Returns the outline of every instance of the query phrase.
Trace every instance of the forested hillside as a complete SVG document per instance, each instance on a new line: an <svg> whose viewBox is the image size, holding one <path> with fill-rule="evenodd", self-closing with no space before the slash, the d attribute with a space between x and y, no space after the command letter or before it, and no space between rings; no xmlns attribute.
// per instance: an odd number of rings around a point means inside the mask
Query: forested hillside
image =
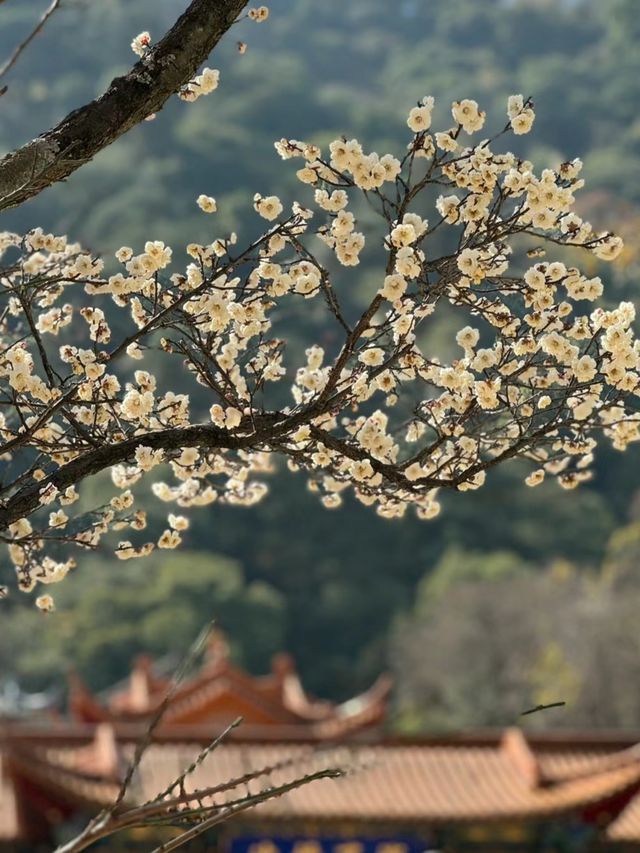
<svg viewBox="0 0 640 853"><path fill-rule="evenodd" d="M132 656L144 649L158 656L183 649L202 622L213 614L228 632L237 656L256 671L265 667L272 652L285 648L295 655L307 686L320 695L342 699L367 686L383 668L392 667L400 680L398 720L405 727L507 723L529 701L547 701L564 692L575 708L551 723L631 724L635 710L612 705L614 717L603 718L595 698L604 685L603 665L618 648L628 649L629 670L621 663L620 684L633 675L634 620L623 604L640 593L640 537L632 524L638 516L638 450L621 454L602 448L594 480L571 493L551 484L528 490L517 467L501 468L479 493L445 495L443 512L435 521L385 520L350 501L340 510L324 510L295 475L283 470L270 477L270 497L252 509L213 506L195 513L183 552L122 565L89 554L60 591L57 611L44 619L22 595L2 604L0 678L16 677L30 690L54 684L72 663L96 689L122 677ZM208 223L194 202L200 192L217 198L219 223L250 236L253 224L245 218L255 191L305 198L292 170L278 158L272 143L283 136L323 143L341 134L366 141L367 149L400 149L407 110L425 95L433 95L444 127L451 100L471 96L491 115L504 116L507 96L517 91L533 98L537 116L533 134L518 139L519 153L546 165L581 156L588 187L581 200L581 214L600 227L618 228L628 246L620 260L601 274L615 297L638 301L640 234L640 19L636 0L404 0L390 4L387 0L272 0L269 21L259 26L245 20L216 51L209 64L221 70L220 89L190 106L175 99L152 121L143 123L68 180L4 217L3 227L24 230L40 224L110 256L122 243L138 247L147 239L164 240L176 249L190 241L206 242ZM0 149L7 150L33 136L100 91L131 64L130 39L144 28L159 37L184 5L183 0L104 0L94 3L68 1L24 55L0 100ZM23 0L3 5L0 56L8 55L41 13L42 2ZM514 604L531 598L524 641L507 630L493 634L494 623L525 623ZM504 660L502 681L481 692L482 660ZM366 261L358 269L359 287L378 274ZM590 646L575 641L579 629L604 638ZM584 617L591 601L601 623Z"/></svg>

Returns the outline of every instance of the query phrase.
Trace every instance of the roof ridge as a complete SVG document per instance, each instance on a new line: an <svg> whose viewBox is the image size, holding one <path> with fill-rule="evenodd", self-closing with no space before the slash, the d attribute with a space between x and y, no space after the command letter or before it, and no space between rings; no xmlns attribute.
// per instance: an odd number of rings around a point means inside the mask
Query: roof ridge
<svg viewBox="0 0 640 853"><path fill-rule="evenodd" d="M531 788L539 787L544 781L541 767L522 730L517 727L510 727L505 730L500 743L500 748L516 766Z"/></svg>

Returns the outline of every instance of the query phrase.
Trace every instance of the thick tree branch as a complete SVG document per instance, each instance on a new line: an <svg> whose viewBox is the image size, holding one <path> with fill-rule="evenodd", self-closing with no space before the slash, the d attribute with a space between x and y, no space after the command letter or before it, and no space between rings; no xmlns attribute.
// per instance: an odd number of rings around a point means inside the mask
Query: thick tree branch
<svg viewBox="0 0 640 853"><path fill-rule="evenodd" d="M0 210L16 206L33 197L52 184L64 179L131 128L162 107L168 99L194 76L211 51L236 19L248 0L193 0L186 11L164 37L125 76L114 79L109 88L101 97L69 114L60 124L0 160Z"/></svg>
<svg viewBox="0 0 640 853"><path fill-rule="evenodd" d="M106 445L95 450L87 452L62 467L40 482L23 488L9 500L6 507L0 509L0 530L4 530L12 523L30 514L39 506L41 488L53 485L61 491L81 481L87 477L131 459L137 448L144 445L153 449L174 450L186 447L205 447L211 449L236 449L249 448L258 441L255 432L248 436L236 436L226 430L210 425L197 425L181 428L172 428L137 436L115 444Z"/></svg>

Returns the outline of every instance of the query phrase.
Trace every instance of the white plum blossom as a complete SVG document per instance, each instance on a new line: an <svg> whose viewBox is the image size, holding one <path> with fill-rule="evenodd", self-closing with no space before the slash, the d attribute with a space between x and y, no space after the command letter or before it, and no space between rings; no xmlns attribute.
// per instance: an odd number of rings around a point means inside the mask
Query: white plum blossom
<svg viewBox="0 0 640 853"><path fill-rule="evenodd" d="M217 211L217 205L216 200L212 197L205 194L200 194L197 199L197 205L203 212L208 213L212 213Z"/></svg>
<svg viewBox="0 0 640 853"><path fill-rule="evenodd" d="M283 209L282 204L277 196L262 197L259 193L254 196L254 209L265 219L271 221L277 218L282 213Z"/></svg>
<svg viewBox="0 0 640 853"><path fill-rule="evenodd" d="M143 31L136 36L131 43L131 50L137 55L141 57L147 52L151 42L151 38L148 31Z"/></svg>

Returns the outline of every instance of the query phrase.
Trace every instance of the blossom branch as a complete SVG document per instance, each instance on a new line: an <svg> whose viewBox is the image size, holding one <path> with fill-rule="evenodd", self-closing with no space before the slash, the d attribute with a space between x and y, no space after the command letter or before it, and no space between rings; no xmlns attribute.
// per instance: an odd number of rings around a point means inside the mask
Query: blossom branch
<svg viewBox="0 0 640 853"><path fill-rule="evenodd" d="M124 246L115 253L124 270L104 279L103 261L38 228L26 236L1 235L0 249L17 250L21 257L1 271L0 379L5 385L0 423L5 470L0 525L22 590L61 580L72 565L44 554L49 545L69 544L93 550L110 531L146 528L146 512L136 508L131 487L160 466L173 477L172 484L153 478L151 488L156 498L186 509L219 501L248 507L268 491L263 478L278 457L304 473L326 508L339 507L345 489L386 518L402 515L410 506L425 520L439 513L438 489L480 489L492 468L518 457L532 468L525 481L532 488L550 476L568 490L589 479L597 440L603 433L618 450L640 439L640 343L633 334L634 306L583 309L602 295L603 282L559 261L532 263L514 256L525 238L560 247L579 246L602 262L614 260L623 243L609 232L597 233L573 211L574 195L582 186L579 160L536 174L513 154L493 152L490 141L464 147L459 140L484 126L485 115L472 100L452 104L456 128L430 135L432 99L428 97L410 111L407 123L413 134L405 156L366 154L357 140L334 139L327 159L316 145L285 139L275 144L282 158L304 160L296 176L310 186L323 223L313 226L314 210L295 202L287 215L278 196L254 195L253 209L270 224L256 240L237 252L235 234L188 246L186 269L168 276L173 250L160 241L148 241L139 254ZM311 340L302 358L280 333L292 310L319 296L333 329L328 350ZM378 285L361 299L342 293L333 266L356 267L368 241L387 253ZM120 559L144 557L157 548L176 548L189 524L187 516L168 513L168 526L155 542L120 541L113 553ZM87 477L109 470L116 494L99 508L70 518L65 509L80 498L76 488ZM458 354L447 363L432 352L429 331L442 304L463 319L454 339ZM180 392L158 390L169 374L143 368L148 352L182 360ZM358 232L348 193L363 193L379 216L378 234ZM508 100L509 128L526 133L535 119L529 102L516 95ZM441 189L435 227L411 208L435 186ZM442 253L433 232L447 226L455 231ZM310 239L320 240L331 254L324 263L310 246ZM215 199L200 195L196 202L206 214L216 212ZM81 286L92 301L77 310ZM360 306L352 321L340 303ZM36 600L44 610L54 606L51 595ZM116 337L107 318L120 311ZM115 304L106 311L99 307L105 297ZM307 311L300 328L310 328Z"/></svg>

